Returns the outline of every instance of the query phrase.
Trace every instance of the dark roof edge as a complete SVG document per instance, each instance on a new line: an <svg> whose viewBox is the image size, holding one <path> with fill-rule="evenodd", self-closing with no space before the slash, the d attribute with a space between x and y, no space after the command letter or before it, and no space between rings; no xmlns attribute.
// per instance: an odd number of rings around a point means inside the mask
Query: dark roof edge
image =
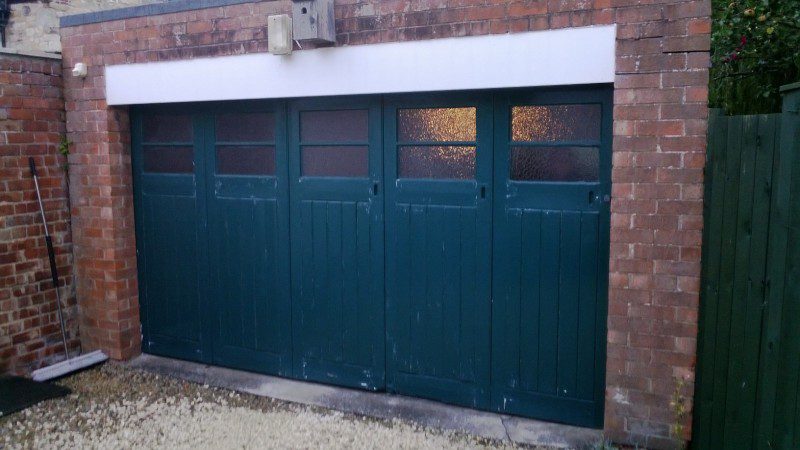
<svg viewBox="0 0 800 450"><path fill-rule="evenodd" d="M253 3L257 0L171 0L164 3L156 3L144 5L91 12L64 16L60 17L60 27L70 27L116 20L165 14L209 8L248 3Z"/></svg>

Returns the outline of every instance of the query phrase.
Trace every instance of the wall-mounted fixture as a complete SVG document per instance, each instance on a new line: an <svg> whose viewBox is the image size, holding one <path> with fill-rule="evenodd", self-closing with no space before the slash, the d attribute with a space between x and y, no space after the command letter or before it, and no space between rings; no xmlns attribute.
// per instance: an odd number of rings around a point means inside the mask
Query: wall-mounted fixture
<svg viewBox="0 0 800 450"><path fill-rule="evenodd" d="M268 16L268 51L273 54L278 55L284 55L291 54L293 46L293 40L292 19L286 14Z"/></svg>
<svg viewBox="0 0 800 450"><path fill-rule="evenodd" d="M334 12L334 0L292 0L292 12L294 39L300 42L308 42L318 44L330 44L335 43L336 38Z"/></svg>
<svg viewBox="0 0 800 450"><path fill-rule="evenodd" d="M85 63L77 63L72 70L72 75L75 77L84 78L86 77L88 73L88 69Z"/></svg>
<svg viewBox="0 0 800 450"><path fill-rule="evenodd" d="M0 46L6 47L6 28L8 25L10 18L10 7L7 0L0 0Z"/></svg>

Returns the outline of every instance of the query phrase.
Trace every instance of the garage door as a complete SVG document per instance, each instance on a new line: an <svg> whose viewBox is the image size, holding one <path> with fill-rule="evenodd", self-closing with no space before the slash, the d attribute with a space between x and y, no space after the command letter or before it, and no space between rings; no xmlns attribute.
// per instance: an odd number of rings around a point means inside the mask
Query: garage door
<svg viewBox="0 0 800 450"><path fill-rule="evenodd" d="M603 413L610 170L610 88L454 93L147 107L133 111L133 163L140 298L145 352L320 382L418 396L466 406L590 426L601 426Z"/></svg>

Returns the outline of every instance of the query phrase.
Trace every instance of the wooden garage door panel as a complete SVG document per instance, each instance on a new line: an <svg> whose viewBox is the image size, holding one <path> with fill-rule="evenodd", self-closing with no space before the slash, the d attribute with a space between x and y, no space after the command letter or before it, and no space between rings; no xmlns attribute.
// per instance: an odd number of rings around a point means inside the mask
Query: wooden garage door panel
<svg viewBox="0 0 800 450"><path fill-rule="evenodd" d="M571 91L546 91L498 95L495 100L494 215L492 406L499 411L589 426L602 426L604 389L606 294L607 290L610 175L610 90L586 89Z"/></svg>
<svg viewBox="0 0 800 450"><path fill-rule="evenodd" d="M384 388L385 380L383 253L383 198L381 183L380 98L307 100L292 102L289 108L289 126L291 195L292 301L294 373L297 378L375 390Z"/></svg>
<svg viewBox="0 0 800 450"><path fill-rule="evenodd" d="M491 174L491 106L484 96L431 95L423 97L397 97L387 102L384 109L387 199L387 324L389 388L395 392L480 408L489 406L489 332L491 257L491 194L488 190Z"/></svg>
<svg viewBox="0 0 800 450"><path fill-rule="evenodd" d="M135 151L132 159L134 175L140 303L144 331L143 348L149 352L189 359L202 360L207 357L206 346L210 341L205 339L204 302L202 287L203 272L198 262L204 257L204 234L201 218L205 215L203 198L197 194L203 192L202 135L200 124L191 116L177 111L163 111L158 114L135 115L132 126Z"/></svg>

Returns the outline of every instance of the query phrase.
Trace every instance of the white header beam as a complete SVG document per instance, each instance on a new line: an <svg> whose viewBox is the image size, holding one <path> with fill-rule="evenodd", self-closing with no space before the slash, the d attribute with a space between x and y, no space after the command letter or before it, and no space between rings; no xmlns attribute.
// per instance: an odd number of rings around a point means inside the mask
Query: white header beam
<svg viewBox="0 0 800 450"><path fill-rule="evenodd" d="M610 25L533 32L350 46L299 51L287 56L277 56L264 53L175 61L107 66L106 71L106 92L108 105L117 105L344 95L502 88L609 83L614 82L616 26Z"/></svg>

